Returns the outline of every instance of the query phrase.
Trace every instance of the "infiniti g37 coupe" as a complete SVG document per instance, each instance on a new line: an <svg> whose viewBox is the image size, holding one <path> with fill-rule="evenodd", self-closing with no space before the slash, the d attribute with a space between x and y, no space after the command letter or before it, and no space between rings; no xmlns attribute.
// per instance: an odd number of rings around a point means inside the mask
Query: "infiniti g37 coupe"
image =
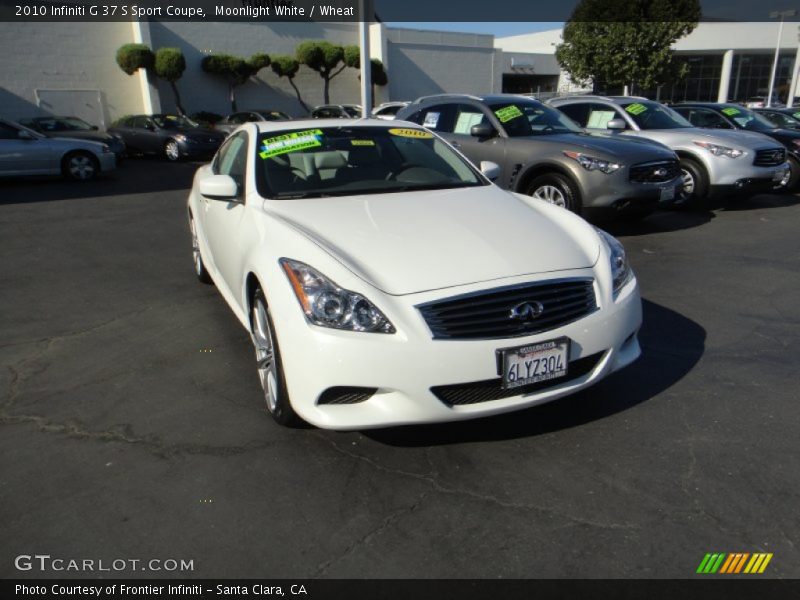
<svg viewBox="0 0 800 600"><path fill-rule="evenodd" d="M342 119L244 124L229 137L210 164L198 169L187 204L195 271L201 282L213 282L253 340L258 372L270 414L281 425L305 421L322 428L349 429L465 419L511 411L553 400L591 385L635 360L640 354L637 334L641 321L641 303L636 280L620 243L567 210L535 198L501 190L489 180L497 175L498 165L486 162L477 170L437 135L410 123Z"/></svg>

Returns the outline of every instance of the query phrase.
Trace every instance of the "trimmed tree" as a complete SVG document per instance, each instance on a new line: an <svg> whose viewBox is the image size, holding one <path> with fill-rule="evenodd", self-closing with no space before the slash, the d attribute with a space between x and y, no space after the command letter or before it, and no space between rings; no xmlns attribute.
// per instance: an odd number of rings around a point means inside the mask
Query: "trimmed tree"
<svg viewBox="0 0 800 600"><path fill-rule="evenodd" d="M298 88L293 80L299 69L300 63L293 57L286 55L272 57L271 66L274 73L279 77L286 77L294 91L298 101L307 113L309 108L302 98Z"/></svg>
<svg viewBox="0 0 800 600"><path fill-rule="evenodd" d="M228 84L232 112L237 112L236 93L236 88L246 83L250 78L255 76L260 70L270 65L271 61L267 54L255 54L249 59L223 54L207 55L202 59L201 67L204 72L224 78Z"/></svg>
<svg viewBox="0 0 800 600"><path fill-rule="evenodd" d="M375 85L384 86L388 84L388 76L381 60L376 58L370 58L371 95L374 103L375 93ZM357 46L349 46L345 48L344 62L346 66L360 70L360 48Z"/></svg>
<svg viewBox="0 0 800 600"><path fill-rule="evenodd" d="M699 0L631 0L621 3L617 0L581 0L564 28L563 41L557 48L555 57L574 82L595 84L600 81L612 86L635 85L640 89L652 89L681 77L686 74L686 65L676 61L672 47L675 42L694 30L701 15Z"/></svg>
<svg viewBox="0 0 800 600"><path fill-rule="evenodd" d="M186 67L185 59L180 49L176 48L159 48L155 54L155 70L156 76L168 82L172 90L178 112L181 116L186 115L176 83L181 77Z"/></svg>
<svg viewBox="0 0 800 600"><path fill-rule="evenodd" d="M323 96L325 105L330 103L329 86L332 79L343 71L348 65L344 63L345 49L341 46L332 44L326 41L318 40L311 40L300 43L296 49L296 57L298 62L307 66L318 73L323 80Z"/></svg>
<svg viewBox="0 0 800 600"><path fill-rule="evenodd" d="M119 67L128 75L132 75L139 69L143 69L148 70L154 68L155 57L152 51L147 45L130 43L122 46L117 50L116 57L116 61Z"/></svg>

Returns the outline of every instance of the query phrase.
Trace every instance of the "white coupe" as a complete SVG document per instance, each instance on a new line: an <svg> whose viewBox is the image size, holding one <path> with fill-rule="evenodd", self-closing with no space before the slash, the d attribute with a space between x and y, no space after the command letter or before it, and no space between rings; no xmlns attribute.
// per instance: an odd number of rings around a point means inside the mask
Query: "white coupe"
<svg viewBox="0 0 800 600"><path fill-rule="evenodd" d="M197 170L188 203L195 269L199 280L214 283L254 341L257 368L269 412L276 421L287 426L305 421L319 427L344 430L473 418L531 407L586 388L635 360L641 352L636 336L642 320L638 285L619 242L568 211L542 201L504 191L491 183L498 165L482 163L480 172L437 135L407 122L329 120L248 123L232 133L211 163Z"/></svg>

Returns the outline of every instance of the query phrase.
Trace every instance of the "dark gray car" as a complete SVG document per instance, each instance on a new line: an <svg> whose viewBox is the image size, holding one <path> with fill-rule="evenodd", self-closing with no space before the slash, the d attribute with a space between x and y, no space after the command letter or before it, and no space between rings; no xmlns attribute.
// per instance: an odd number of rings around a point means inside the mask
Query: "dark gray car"
<svg viewBox="0 0 800 600"><path fill-rule="evenodd" d="M501 166L496 183L505 189L529 195L567 208L575 212L622 212L639 216L646 215L659 205L673 203L680 180L677 155L663 145L645 140L626 140L588 135L563 114L533 99L511 95L468 96L463 94L422 97L399 112L396 120L411 121L436 131L476 164L486 160Z"/></svg>
<svg viewBox="0 0 800 600"><path fill-rule="evenodd" d="M210 158L217 150L226 137L224 133L203 128L188 118L176 115L156 114L154 115L137 115L124 118L109 129L109 133L119 135L124 141L130 153L153 154L163 156L172 162L184 158Z"/></svg>

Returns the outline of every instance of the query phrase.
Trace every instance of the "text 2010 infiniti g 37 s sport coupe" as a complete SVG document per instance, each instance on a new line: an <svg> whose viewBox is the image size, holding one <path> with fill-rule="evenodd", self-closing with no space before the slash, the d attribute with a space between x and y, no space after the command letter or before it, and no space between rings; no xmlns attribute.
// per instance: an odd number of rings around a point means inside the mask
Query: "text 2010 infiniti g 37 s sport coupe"
<svg viewBox="0 0 800 600"><path fill-rule="evenodd" d="M465 419L511 411L553 400L589 386L635 360L641 352L636 336L642 320L638 285L619 242L566 210L533 198L504 191L490 182L498 166L482 162L482 174L438 136L411 123L342 119L247 124L233 132L211 163L197 170L188 203L196 275L204 282L213 282L253 339L258 370L269 412L278 423L289 425L303 420L321 428L352 429Z"/></svg>

